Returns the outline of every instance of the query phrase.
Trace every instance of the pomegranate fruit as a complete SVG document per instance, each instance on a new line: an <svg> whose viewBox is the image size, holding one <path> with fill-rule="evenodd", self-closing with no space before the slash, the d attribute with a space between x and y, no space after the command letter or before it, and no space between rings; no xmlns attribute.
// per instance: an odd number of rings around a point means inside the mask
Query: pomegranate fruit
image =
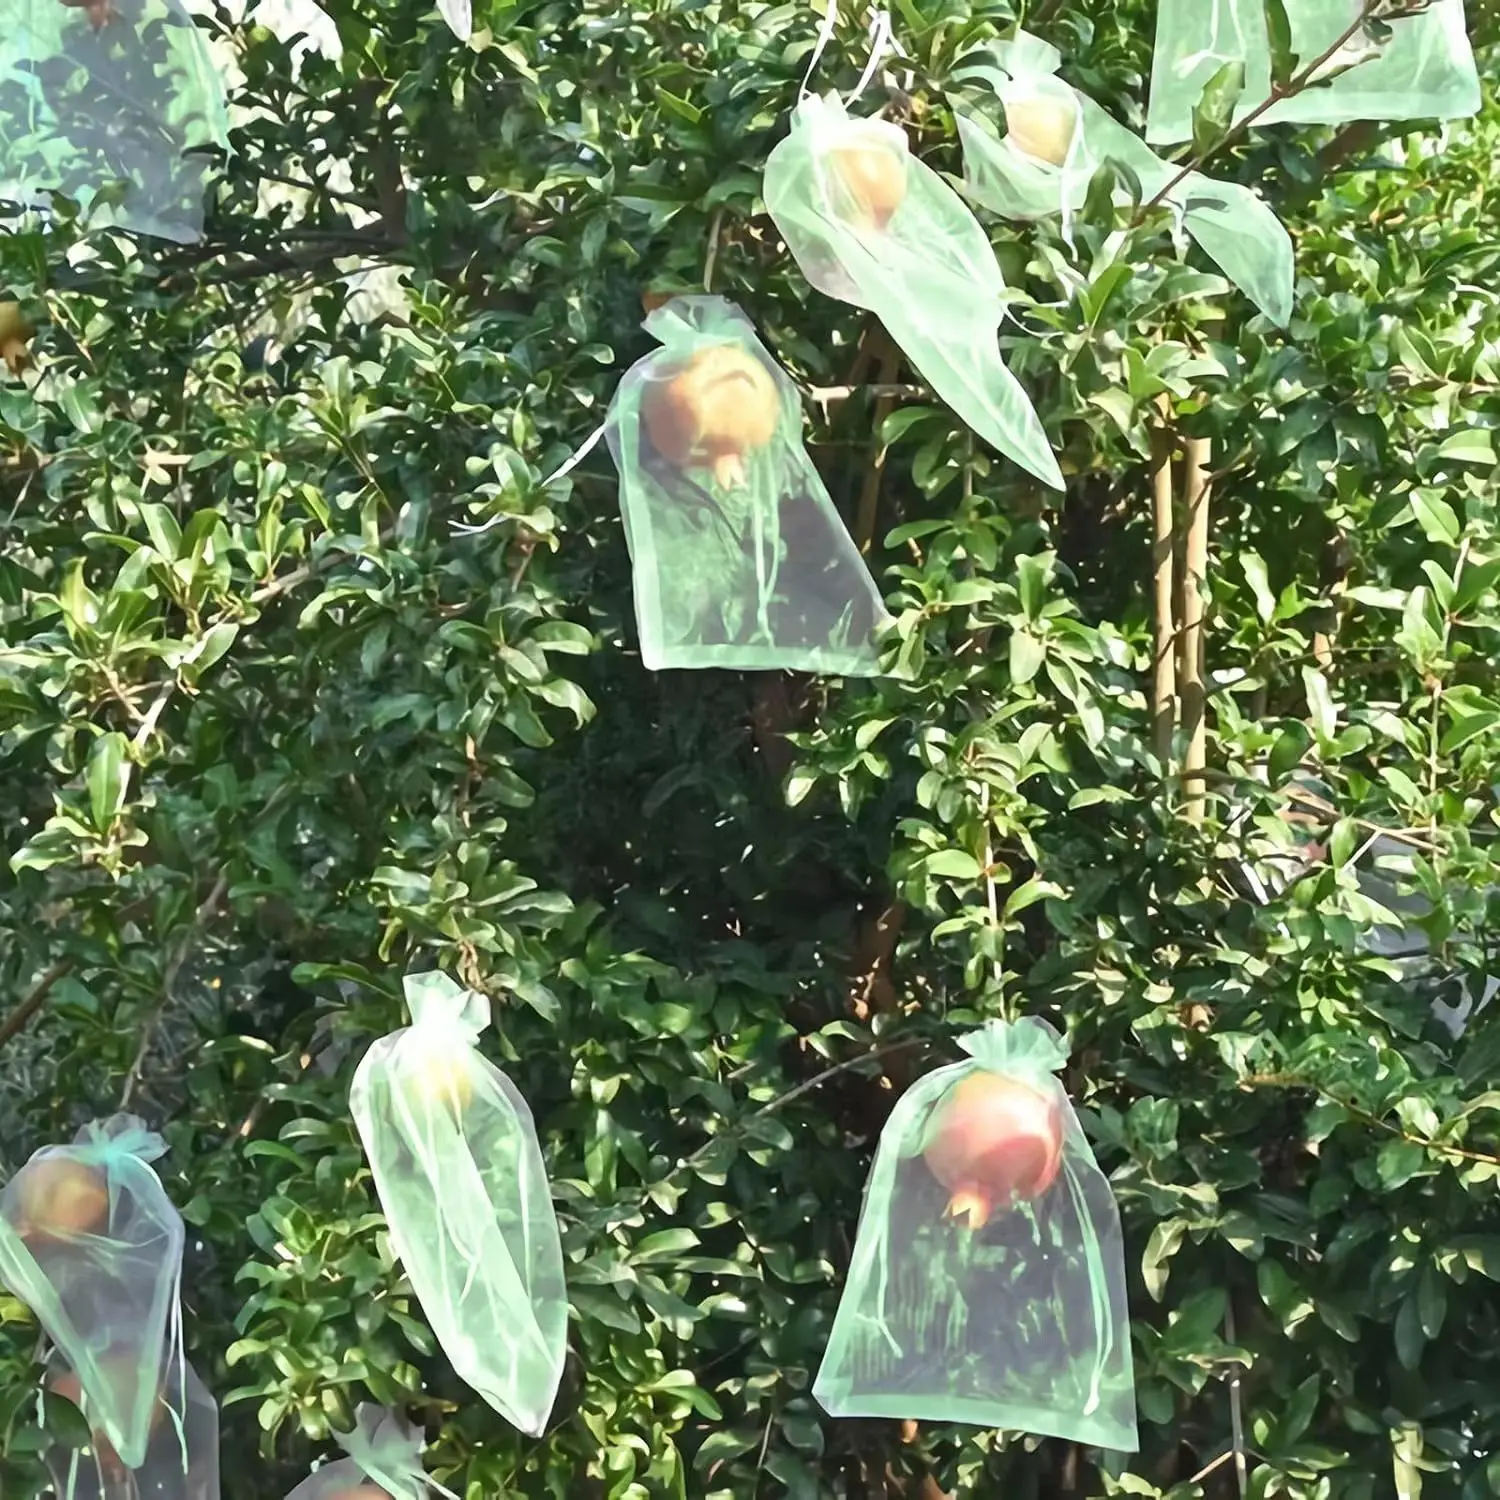
<svg viewBox="0 0 1500 1500"><path fill-rule="evenodd" d="M98 1168L64 1157L46 1157L28 1162L14 1180L20 1222L17 1226L23 1237L62 1239L93 1232L103 1227L109 1211L109 1193L105 1174Z"/></svg>
<svg viewBox="0 0 1500 1500"><path fill-rule="evenodd" d="M1079 109L1075 98L1036 93L1008 100L1004 104L1009 140L1024 154L1058 167L1065 165L1079 122Z"/></svg>
<svg viewBox="0 0 1500 1500"><path fill-rule="evenodd" d="M761 361L738 345L724 344L700 348L664 380L649 379L640 406L650 444L669 465L682 469L704 464L712 468L715 480L725 489L741 488L746 482L745 456L773 441L780 416L780 395L774 379Z"/></svg>
<svg viewBox="0 0 1500 1500"><path fill-rule="evenodd" d="M35 331L23 317L19 303L12 301L0 301L0 357L13 375L20 373L29 363L28 344Z"/></svg>
<svg viewBox="0 0 1500 1500"><path fill-rule="evenodd" d="M865 144L833 148L827 155L828 166L837 178L845 196L843 207L853 208L855 216L873 228L883 230L904 201L907 192L906 159L895 150L879 145Z"/></svg>
<svg viewBox="0 0 1500 1500"><path fill-rule="evenodd" d="M1060 1102L1030 1085L1003 1075L978 1069L962 1078L939 1107L923 1155L929 1170L950 1193L947 1216L966 1221L969 1230L981 1229L997 1209L1040 1197L1053 1185L1061 1165L1064 1131Z"/></svg>
<svg viewBox="0 0 1500 1500"><path fill-rule="evenodd" d="M456 1044L436 1043L417 1031L409 1041L411 1050L403 1076L413 1083L420 1099L431 1104L446 1103L457 1113L462 1113L472 1098L474 1084L473 1059L469 1048Z"/></svg>

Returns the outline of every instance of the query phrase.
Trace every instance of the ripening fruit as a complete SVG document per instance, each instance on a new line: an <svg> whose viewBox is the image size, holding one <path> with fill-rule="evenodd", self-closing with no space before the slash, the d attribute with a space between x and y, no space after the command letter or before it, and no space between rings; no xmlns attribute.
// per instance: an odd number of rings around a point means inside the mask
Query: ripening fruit
<svg viewBox="0 0 1500 1500"><path fill-rule="evenodd" d="M319 1500L392 1500L387 1491L375 1485L366 1483L352 1487L340 1489L321 1496Z"/></svg>
<svg viewBox="0 0 1500 1500"><path fill-rule="evenodd" d="M474 1083L474 1055L471 1047L447 1042L434 1044L423 1032L415 1031L407 1038L402 1070L403 1077L414 1089L419 1098L431 1104L446 1104L456 1113L462 1113L472 1098Z"/></svg>
<svg viewBox="0 0 1500 1500"><path fill-rule="evenodd" d="M651 445L668 464L680 469L703 465L711 466L716 482L727 490L746 484L745 455L772 442L780 416L780 395L773 377L760 360L738 345L724 344L700 348L666 380L648 380L641 404L642 416Z"/></svg>
<svg viewBox="0 0 1500 1500"><path fill-rule="evenodd" d="M22 315L20 304L14 301L2 301L0 305L0 356L13 374L19 374L29 362L27 347L34 331Z"/></svg>
<svg viewBox="0 0 1500 1500"><path fill-rule="evenodd" d="M28 1162L13 1181L19 1221L17 1227L21 1235L63 1239L91 1233L102 1228L109 1214L109 1195L106 1177L100 1169L66 1157L45 1157Z"/></svg>
<svg viewBox="0 0 1500 1500"><path fill-rule="evenodd" d="M1078 126L1079 110L1076 98L1037 93L1006 101L1004 105L1009 139L1024 154L1059 167L1065 164Z"/></svg>
<svg viewBox="0 0 1500 1500"><path fill-rule="evenodd" d="M826 161L844 189L847 205L855 210L858 217L876 229L883 230L904 201L907 190L907 157L891 148L873 143L835 148L828 153Z"/></svg>
<svg viewBox="0 0 1500 1500"><path fill-rule="evenodd" d="M983 1070L967 1074L953 1089L938 1110L935 1126L923 1153L928 1168L951 1195L946 1214L966 1221L970 1230L982 1228L996 1210L1042 1196L1053 1185L1061 1165L1064 1133L1062 1112L1057 1100L1018 1080Z"/></svg>

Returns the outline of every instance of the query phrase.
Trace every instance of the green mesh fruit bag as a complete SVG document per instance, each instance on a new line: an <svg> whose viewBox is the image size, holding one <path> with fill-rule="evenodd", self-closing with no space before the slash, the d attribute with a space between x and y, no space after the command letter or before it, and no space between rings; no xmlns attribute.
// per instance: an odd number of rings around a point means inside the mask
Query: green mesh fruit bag
<svg viewBox="0 0 1500 1500"><path fill-rule="evenodd" d="M1329 80L1277 103L1257 118L1262 122L1332 123L1460 118L1478 113L1482 95L1473 53L1466 33L1463 0L1434 0L1427 10L1401 17L1392 3L1389 38L1378 45L1358 30L1330 61L1330 68L1355 64ZM1147 119L1147 140L1156 144L1179 143L1192 138L1192 113L1207 83L1227 63L1242 62L1246 71L1245 88L1235 111L1238 120L1266 101L1271 95L1270 46L1261 0L1160 0ZM1324 55L1360 19L1363 0L1284 0L1292 50L1303 69Z"/></svg>
<svg viewBox="0 0 1500 1500"><path fill-rule="evenodd" d="M903 1095L884 1129L866 1188L854 1252L814 1395L829 1414L964 1423L1059 1437L1122 1452L1138 1447L1120 1220L1109 1184L1097 1165L1056 1073L1066 1061L1066 1047L1046 1023L1034 1018L1012 1023L993 1022L961 1041L969 1060L931 1073Z"/></svg>
<svg viewBox="0 0 1500 1500"><path fill-rule="evenodd" d="M619 384L605 428L617 468L643 660L648 669L687 668L783 669L850 676L873 676L880 670L876 631L887 619L878 591L802 443L802 409L795 386L764 349L743 311L719 296L679 296L652 313L643 324L663 346L634 364Z"/></svg>
<svg viewBox="0 0 1500 1500"><path fill-rule="evenodd" d="M219 1426L217 1406L191 1364L178 1351L165 1360L152 1405L147 1447L140 1464L128 1470L106 1435L98 1430L96 1416L75 1372L57 1355L49 1365L45 1383L46 1390L77 1405L90 1428L90 1441L84 1449L51 1449L47 1461L59 1500L219 1500Z"/></svg>
<svg viewBox="0 0 1500 1500"><path fill-rule="evenodd" d="M910 154L903 130L878 119L851 119L836 95L804 98L795 111L790 134L774 148L765 167L763 194L770 213L795 260L812 285L825 294L875 313L922 377L974 432L1033 476L1061 490L1062 474L1029 397L1002 359L997 336L1009 295L987 236L969 208L937 174Z"/></svg>
<svg viewBox="0 0 1500 1500"><path fill-rule="evenodd" d="M369 1404L361 1404L356 1414L356 1427L351 1433L334 1433L348 1457L319 1468L288 1493L286 1500L427 1500L431 1492L456 1500L452 1493L427 1475L422 1464L423 1434L410 1429L396 1414Z"/></svg>
<svg viewBox="0 0 1500 1500"><path fill-rule="evenodd" d="M1003 217L1030 220L1059 215L1066 224L1083 207L1093 175L1105 162L1124 166L1138 180L1142 203L1170 187L1165 202L1178 214L1182 228L1261 311L1282 327L1289 323L1293 305L1295 270L1292 240L1272 210L1248 188L1192 173L1177 183L1177 168L1157 157L1148 145L1092 100L1055 76L1062 56L1050 45L1024 32L971 54L953 74L954 84L970 86L950 97L963 147L965 193L976 203ZM1117 201L1130 201L1122 188Z"/></svg>
<svg viewBox="0 0 1500 1500"><path fill-rule="evenodd" d="M209 163L194 151L227 147L228 127L224 85L201 32L179 0L13 0L0 33L0 198L45 209L57 192L77 201L92 224L114 226L184 243L201 239Z"/></svg>
<svg viewBox="0 0 1500 1500"><path fill-rule="evenodd" d="M0 1193L0 1282L31 1309L78 1383L91 1423L126 1468L136 1469L145 1459L167 1370L181 1352L180 1282L184 1227L150 1163L165 1152L165 1143L135 1116L121 1114L82 1128L72 1145L47 1147L35 1153Z"/></svg>
<svg viewBox="0 0 1500 1500"><path fill-rule="evenodd" d="M459 1376L514 1425L530 1434L541 1434L559 1385L566 1351L567 1300L557 1220L530 1109L511 1081L479 1052L476 1041L488 1022L488 1002L440 973L408 977L404 985L412 1024L374 1042L357 1068L349 1100L396 1251L437 1340Z"/></svg>

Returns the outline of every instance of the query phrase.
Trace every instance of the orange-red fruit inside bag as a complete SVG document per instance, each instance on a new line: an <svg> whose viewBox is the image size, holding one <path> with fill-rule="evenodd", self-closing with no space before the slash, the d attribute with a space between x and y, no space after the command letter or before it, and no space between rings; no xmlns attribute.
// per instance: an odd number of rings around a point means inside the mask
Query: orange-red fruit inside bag
<svg viewBox="0 0 1500 1500"><path fill-rule="evenodd" d="M907 189L905 156L888 147L873 144L833 148L826 158L830 169L837 177L852 206L860 217L877 229L884 229L905 200Z"/></svg>
<svg viewBox="0 0 1500 1500"><path fill-rule="evenodd" d="M19 1229L23 1236L66 1237L94 1232L103 1228L109 1212L109 1196L106 1176L100 1169L63 1157L49 1157L29 1162L14 1179L20 1218Z"/></svg>
<svg viewBox="0 0 1500 1500"><path fill-rule="evenodd" d="M1063 1117L1058 1101L1025 1082L986 1071L976 1071L964 1076L938 1108L934 1127L923 1154L928 1168L949 1193L948 1216L967 1221L967 1228L980 1229L996 1211L1045 1194L1060 1170L1064 1138Z"/></svg>
<svg viewBox="0 0 1500 1500"><path fill-rule="evenodd" d="M695 352L667 380L648 380L640 410L651 446L673 467L710 466L718 483L728 490L746 483L745 455L773 440L780 415L780 398L774 379L758 358L734 344L710 345Z"/></svg>
<svg viewBox="0 0 1500 1500"><path fill-rule="evenodd" d="M1018 149L1030 156L1060 168L1066 163L1078 124L1079 112L1076 101L1043 94L1012 100L1004 105L1009 138Z"/></svg>

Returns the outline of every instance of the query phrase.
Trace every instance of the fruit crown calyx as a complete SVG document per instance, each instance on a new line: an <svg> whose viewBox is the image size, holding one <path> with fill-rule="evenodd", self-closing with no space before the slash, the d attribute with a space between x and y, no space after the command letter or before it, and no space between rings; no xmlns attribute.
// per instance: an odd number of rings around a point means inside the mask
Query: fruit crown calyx
<svg viewBox="0 0 1500 1500"><path fill-rule="evenodd" d="M1064 1067L1069 1055L1068 1045L1054 1027L1040 1017L1024 1017L1016 1021L990 1020L982 1029L960 1038L959 1045L981 1069L1013 1077L1041 1081Z"/></svg>
<svg viewBox="0 0 1500 1500"><path fill-rule="evenodd" d="M484 996L460 985L447 975L437 971L405 976L404 989L413 1028L432 1038L447 1036L457 1045L472 1046L489 1023L488 1005Z"/></svg>

